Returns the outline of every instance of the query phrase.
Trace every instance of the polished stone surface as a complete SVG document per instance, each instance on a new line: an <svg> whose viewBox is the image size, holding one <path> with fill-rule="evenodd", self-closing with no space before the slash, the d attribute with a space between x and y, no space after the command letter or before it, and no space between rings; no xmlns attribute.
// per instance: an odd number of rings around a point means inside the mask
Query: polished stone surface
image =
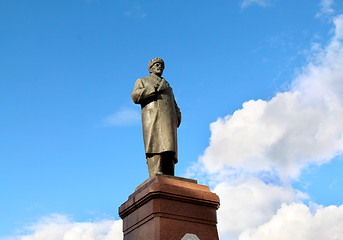
<svg viewBox="0 0 343 240"><path fill-rule="evenodd" d="M211 192L207 186L196 184L194 180L187 181L181 178L177 178L163 175L158 175L139 188L133 193L125 203L120 206L119 210L119 214L123 221L124 240L137 240L141 239L158 240L171 240L182 239L187 233L194 234L201 240L218 240L216 211L219 206L219 199L217 195Z"/></svg>

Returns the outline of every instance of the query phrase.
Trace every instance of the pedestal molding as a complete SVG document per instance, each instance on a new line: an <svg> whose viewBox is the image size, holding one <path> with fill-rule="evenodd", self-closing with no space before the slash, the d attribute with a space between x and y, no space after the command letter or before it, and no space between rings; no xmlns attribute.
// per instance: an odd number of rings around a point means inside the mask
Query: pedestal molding
<svg viewBox="0 0 343 240"><path fill-rule="evenodd" d="M128 200L119 207L119 214L123 221L124 240L175 240L183 238L188 233L194 234L203 240L218 240L217 223L216 211L219 207L219 199L217 195L211 192L207 186L197 184L194 180L190 181L186 181L182 178L168 177L161 175L150 180L129 196Z"/></svg>

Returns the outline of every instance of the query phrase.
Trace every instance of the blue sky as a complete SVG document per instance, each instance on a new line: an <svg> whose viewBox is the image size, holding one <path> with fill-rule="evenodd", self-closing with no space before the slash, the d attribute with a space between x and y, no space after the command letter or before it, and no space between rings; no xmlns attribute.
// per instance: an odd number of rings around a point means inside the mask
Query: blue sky
<svg viewBox="0 0 343 240"><path fill-rule="evenodd" d="M140 108L132 102L130 96L136 79L148 75L147 65L150 58L159 57L165 59L166 67L163 75L171 85L182 114L182 122L178 132L179 144L179 162L176 167L176 175L197 179L200 183L209 185L221 198L221 207L218 213L220 239L274 239L272 229L277 229L285 239L313 239L313 235L325 239L335 239L330 233L343 237L343 231L326 227L330 219L336 224L343 219L343 176L343 122L343 74L340 66L343 61L343 3L337 0L303 0L171 1L89 0L67 1L18 1L0 2L0 188L2 192L0 203L0 239L40 240L45 239L81 239L86 236L90 239L121 239L121 228L117 209L148 175L145 161L140 119ZM303 220L301 229L292 219L293 215ZM296 234L290 237L287 229L286 225ZM288 216L288 224L278 224L286 221L281 216ZM270 236L262 235L269 230Z"/></svg>

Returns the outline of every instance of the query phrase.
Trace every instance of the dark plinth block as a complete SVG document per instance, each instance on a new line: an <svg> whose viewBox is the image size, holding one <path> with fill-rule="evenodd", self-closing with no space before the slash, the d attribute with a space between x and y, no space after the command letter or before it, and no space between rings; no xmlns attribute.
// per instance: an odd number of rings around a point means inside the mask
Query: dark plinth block
<svg viewBox="0 0 343 240"><path fill-rule="evenodd" d="M207 186L196 184L196 181L163 175L158 175L136 189L126 202L119 207L119 214L123 221L124 240L181 240L187 233L194 234L201 240L218 240L216 211L219 206L219 199L217 195L211 192Z"/></svg>

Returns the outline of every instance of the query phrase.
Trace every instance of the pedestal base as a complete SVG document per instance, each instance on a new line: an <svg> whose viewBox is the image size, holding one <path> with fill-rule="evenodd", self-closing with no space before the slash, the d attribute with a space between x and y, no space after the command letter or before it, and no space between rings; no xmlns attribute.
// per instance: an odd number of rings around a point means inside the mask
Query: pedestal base
<svg viewBox="0 0 343 240"><path fill-rule="evenodd" d="M196 184L196 181L163 175L157 175L157 176L138 188L119 209L119 214L123 221L124 240L181 240L187 233L196 235L200 240L218 240L216 211L219 206L219 199L217 195L211 192L207 186Z"/></svg>

